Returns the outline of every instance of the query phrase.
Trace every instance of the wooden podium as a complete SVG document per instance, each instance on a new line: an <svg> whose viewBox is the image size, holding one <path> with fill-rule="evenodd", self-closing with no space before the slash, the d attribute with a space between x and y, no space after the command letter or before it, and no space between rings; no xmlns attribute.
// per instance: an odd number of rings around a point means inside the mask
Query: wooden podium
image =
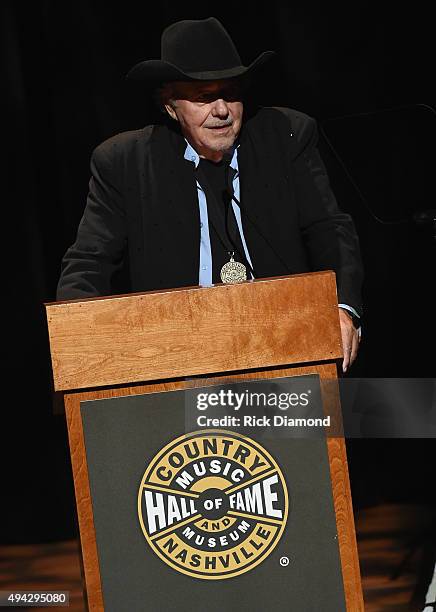
<svg viewBox="0 0 436 612"><path fill-rule="evenodd" d="M320 272L205 288L197 287L46 304L55 391L63 392L67 422L89 610L109 610L123 607L110 603L102 585L103 554L99 550L99 544L107 535L96 536L97 503L90 485L91 442L85 440L81 406L102 406L94 401L135 396L170 397L169 391L181 391L198 386L224 384L228 381L247 381L316 374L321 382L337 378L337 362L342 356L335 278L334 272ZM324 441L329 469L328 487L331 492L344 603L343 609L352 612L363 610L363 602L344 439L340 437L327 437ZM263 565L230 580L198 580L178 574L149 551L158 572L169 571L167 581L176 573L177 589L215 588L214 596L235 597L239 582L248 592L254 589L246 576L263 570ZM122 551L123 545L115 523L125 519L114 516L114 544ZM300 586L305 577L298 577L298 559L293 567L291 553L291 567ZM307 498L305 503L316 508L318 491L313 490L313 503ZM306 612L304 602L286 608ZM298 499L291 508L290 517L298 515ZM276 565L270 583L275 584L275 574L285 570ZM141 609L157 610L157 604L144 604ZM327 600L322 607L324 612L332 608ZM153 442L146 442L144 449L153 448ZM143 572L145 582L152 570ZM110 593L112 581L108 578L106 582ZM168 441L174 438L173 432L168 431ZM138 537L134 529L127 537ZM126 557L120 567L129 566ZM108 560L108 576L112 575ZM330 404L333 397L324 397ZM126 447L134 444L125 440ZM175 605L174 609L186 609Z"/></svg>

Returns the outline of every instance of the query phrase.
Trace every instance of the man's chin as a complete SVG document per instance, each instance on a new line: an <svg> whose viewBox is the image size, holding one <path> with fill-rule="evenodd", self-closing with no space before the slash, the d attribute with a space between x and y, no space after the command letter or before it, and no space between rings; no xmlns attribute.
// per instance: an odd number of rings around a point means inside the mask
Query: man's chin
<svg viewBox="0 0 436 612"><path fill-rule="evenodd" d="M226 137L220 137L222 138L217 137L213 139L213 141L207 143L207 147L212 151L220 152L224 152L230 150L233 146L236 139L233 137L229 138L228 136Z"/></svg>

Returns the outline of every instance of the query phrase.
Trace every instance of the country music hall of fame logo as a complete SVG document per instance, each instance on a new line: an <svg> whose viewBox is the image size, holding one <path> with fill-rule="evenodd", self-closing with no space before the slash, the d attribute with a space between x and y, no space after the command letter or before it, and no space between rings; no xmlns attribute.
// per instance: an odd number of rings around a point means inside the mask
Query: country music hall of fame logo
<svg viewBox="0 0 436 612"><path fill-rule="evenodd" d="M147 468L140 484L138 496L138 514L142 530L149 545L165 563L179 572L201 579L227 579L249 571L268 557L282 537L288 514L288 494L285 479L276 461L261 445L243 435L221 430L206 430L184 435L167 444L152 460Z"/></svg>

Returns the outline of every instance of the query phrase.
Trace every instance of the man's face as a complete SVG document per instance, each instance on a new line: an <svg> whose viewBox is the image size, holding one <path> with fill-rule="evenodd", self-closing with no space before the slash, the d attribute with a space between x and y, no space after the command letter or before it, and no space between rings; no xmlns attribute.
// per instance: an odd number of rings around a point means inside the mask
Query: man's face
<svg viewBox="0 0 436 612"><path fill-rule="evenodd" d="M179 122L183 134L200 156L215 161L221 160L223 153L232 147L241 129L243 110L241 87L235 79L224 80L197 82L175 82L171 84L171 97L173 105L166 103L165 107L172 118Z"/></svg>

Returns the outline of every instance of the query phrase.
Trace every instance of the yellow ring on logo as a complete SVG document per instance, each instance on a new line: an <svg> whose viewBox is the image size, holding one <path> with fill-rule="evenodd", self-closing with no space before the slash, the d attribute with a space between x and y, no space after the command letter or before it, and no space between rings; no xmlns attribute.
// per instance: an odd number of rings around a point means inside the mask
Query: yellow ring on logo
<svg viewBox="0 0 436 612"><path fill-rule="evenodd" d="M254 568L269 556L281 538L287 522L289 503L286 481L279 466L273 457L257 442L241 434L224 430L200 430L179 437L170 442L155 455L144 473L138 492L138 516L142 531L150 547L166 564L179 572L196 578L211 580L225 579L237 576ZM208 489L212 486L220 490L227 481L229 492L243 488L245 483L249 484L263 481L265 477L269 477L278 475L277 481L281 486L283 505L277 512L282 512L282 518L265 517L235 510L229 510L232 525L239 518L246 516L257 523L244 540L235 547L219 551L208 550L192 547L174 533L177 529L185 524L193 524L199 529L198 522L204 519L199 511L190 515L187 519L168 526L151 536L146 527L142 515L143 489L150 489L163 494L167 491L185 498L185 511L190 498L198 498L204 488ZM239 456L236 452L232 457L216 452L200 454L194 458L196 462L207 457L241 466L239 471L245 470L245 459L254 451L258 458L259 470L247 480L242 479L241 484L232 484L230 480L220 475L200 477L193 483L194 487L186 490L169 488L161 482L162 478L173 480L182 471L194 463L187 455L186 446L192 441L209 440L203 443L203 450L206 443L211 447L218 446L218 439L227 451L234 441L238 442ZM199 569L183 566L184 561L178 561L159 546L159 540L164 540L177 551L180 545L185 547L177 553L180 558L190 556L191 562L221 562L228 561L228 566L224 566L221 571ZM266 538L267 529L273 530L271 541L264 545L261 538ZM257 528L256 535L261 534L257 542L252 535ZM251 550L247 551L244 545L247 541L251 546ZM210 536L214 535L213 531L207 530ZM207 486L202 488L202 482L206 482ZM160 469L160 478L156 475ZM232 474L238 472L236 467ZM177 537L178 542L172 540Z"/></svg>

